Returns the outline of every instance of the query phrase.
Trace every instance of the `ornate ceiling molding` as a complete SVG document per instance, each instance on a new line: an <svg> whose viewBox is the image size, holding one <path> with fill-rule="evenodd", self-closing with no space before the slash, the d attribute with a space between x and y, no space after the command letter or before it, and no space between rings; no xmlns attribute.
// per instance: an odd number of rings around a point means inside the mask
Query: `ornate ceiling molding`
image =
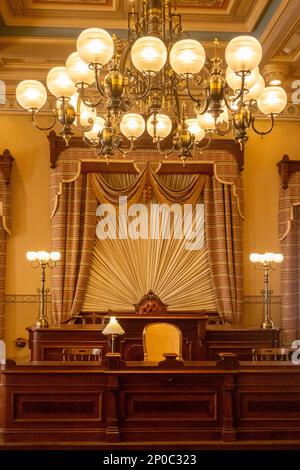
<svg viewBox="0 0 300 470"><path fill-rule="evenodd" d="M85 1L67 0L63 1L53 0L2 0L0 4L0 12L7 26L53 27L76 28L85 28L89 26L99 26L99 19L104 23L106 28L117 28L126 29L127 22L126 18L130 2L118 0L89 0ZM182 15L186 30L195 31L230 31L251 32L264 13L266 7L270 4L272 0L184 0L178 2L178 10Z"/></svg>

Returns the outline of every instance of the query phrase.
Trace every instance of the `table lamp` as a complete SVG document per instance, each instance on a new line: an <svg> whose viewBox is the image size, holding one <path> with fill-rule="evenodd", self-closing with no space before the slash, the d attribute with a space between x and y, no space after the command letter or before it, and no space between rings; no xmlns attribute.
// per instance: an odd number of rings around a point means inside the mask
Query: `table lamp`
<svg viewBox="0 0 300 470"><path fill-rule="evenodd" d="M111 335L111 353L115 353L115 338L116 336L125 334L125 332L117 320L116 317L112 316L109 322L104 329L103 328L102 334L107 335Z"/></svg>

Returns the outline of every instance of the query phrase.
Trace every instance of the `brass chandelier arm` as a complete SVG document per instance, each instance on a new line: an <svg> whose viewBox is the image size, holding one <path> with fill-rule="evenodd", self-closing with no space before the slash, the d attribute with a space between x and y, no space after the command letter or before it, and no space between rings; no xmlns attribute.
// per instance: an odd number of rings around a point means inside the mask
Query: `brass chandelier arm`
<svg viewBox="0 0 300 470"><path fill-rule="evenodd" d="M156 143L157 150L158 150L160 154L164 156L166 158L172 153L175 151L175 146L173 145L171 149L169 151L165 152L163 151L161 147L160 141L158 138L158 141Z"/></svg>
<svg viewBox="0 0 300 470"><path fill-rule="evenodd" d="M228 121L228 123L226 127L226 129L221 129L219 125L220 124L216 124L216 133L221 136L226 136L232 129L232 122L230 121Z"/></svg>
<svg viewBox="0 0 300 470"><path fill-rule="evenodd" d="M79 97L81 102L86 106L90 108L95 108L99 107L102 103L103 99L101 98L97 101L95 102L87 101L87 99L85 95L85 88L81 85L79 90L79 87L77 87ZM76 86L78 85L77 83ZM78 100L79 102L79 99Z"/></svg>
<svg viewBox="0 0 300 470"><path fill-rule="evenodd" d="M259 135L263 136L267 135L271 133L274 127L275 122L274 113L272 113L270 114L271 120L270 128L266 131L259 131L255 126L255 119L256 118L252 117L251 122L251 126L255 133L256 133Z"/></svg>
<svg viewBox="0 0 300 470"><path fill-rule="evenodd" d="M32 122L37 129L43 131L48 131L52 129L55 125L57 121L57 116L55 113L53 117L53 122L50 126L44 127L39 126L36 119L36 114L37 110L36 109L32 109L31 114L31 118Z"/></svg>
<svg viewBox="0 0 300 470"><path fill-rule="evenodd" d="M198 98L195 98L192 94L190 87L190 81L188 75L186 77L186 83L188 95L191 100L197 104L197 106L198 106L207 101L207 89L205 88L206 93L206 97L202 100ZM202 78L201 80L200 84L202 82Z"/></svg>
<svg viewBox="0 0 300 470"><path fill-rule="evenodd" d="M94 141L94 142L90 140L84 135L83 134L82 138L85 144L90 147L98 147L98 146L100 142L100 138L98 142Z"/></svg>
<svg viewBox="0 0 300 470"><path fill-rule="evenodd" d="M147 76L147 82L145 91L140 95L133 95L136 100L143 100L149 93L151 85L151 77L148 73Z"/></svg>
<svg viewBox="0 0 300 470"><path fill-rule="evenodd" d="M120 140L119 144L116 147L118 151L122 154L125 159L126 155L134 150L134 140L132 137L130 140L130 146L124 149L122 149L122 144Z"/></svg>
<svg viewBox="0 0 300 470"><path fill-rule="evenodd" d="M103 67L99 64L95 63L91 65L95 72L95 79L96 87L98 91L102 97L105 97L105 93L103 87L102 89L101 84L99 80L99 73L102 69Z"/></svg>
<svg viewBox="0 0 300 470"><path fill-rule="evenodd" d="M210 146L212 139L212 133L209 133L208 136L208 140L206 144L202 147L198 147L198 146L195 141L193 145L193 156L197 154L198 153L202 154L204 150L208 148Z"/></svg>

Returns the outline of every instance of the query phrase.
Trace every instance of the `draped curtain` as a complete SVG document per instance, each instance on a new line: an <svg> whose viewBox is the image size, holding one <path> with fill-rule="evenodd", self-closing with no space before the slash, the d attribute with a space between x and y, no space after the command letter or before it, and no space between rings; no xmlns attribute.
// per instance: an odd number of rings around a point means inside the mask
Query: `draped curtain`
<svg viewBox="0 0 300 470"><path fill-rule="evenodd" d="M288 186L285 188L280 187L279 204L279 240L284 258L281 269L282 316L282 325L285 335L285 340L289 345L294 339L299 339L300 331L300 172L298 171L289 176Z"/></svg>
<svg viewBox="0 0 300 470"><path fill-rule="evenodd" d="M184 201L189 202L198 200L205 184L206 177L198 175L163 175L159 177L152 171L150 175L154 195L152 200L153 204L148 203L146 207L146 225L149 230L146 238L131 239L131 237L100 240L96 237L89 279L82 310L107 310L108 306L112 309L121 310L132 310L134 304L138 302L143 295L150 290L154 291L172 310L215 310L215 304L204 233L192 242L195 249L189 250L186 245L189 241L184 236L177 240L174 235L183 235L183 214L182 205L172 206L177 208L177 217L172 213L170 219L164 223L157 208L156 202L165 203ZM115 189L111 189L107 193L107 188L120 188L119 194L125 195L126 181L128 193L132 190L136 177L132 175L132 181L128 184L128 175L115 174L102 176L93 174L91 178L95 192L101 201L106 200L117 202ZM194 227L190 224L185 224L185 234L194 229L196 224L200 229L204 224L203 204L196 207L191 215L189 222L194 221ZM157 240L149 236L151 229L158 232L160 228L170 230L169 238L162 238L162 232ZM103 191L104 180L106 189L105 195ZM158 226L151 228L151 222ZM141 175L140 180L145 176Z"/></svg>
<svg viewBox="0 0 300 470"><path fill-rule="evenodd" d="M240 321L242 300L242 195L241 180L236 161L232 155L225 152L211 154L210 159L214 175L204 176L196 174L182 176L181 187L174 186L177 175L159 175L148 163L135 177L100 174L81 175L80 162L91 157L91 151L70 149L63 152L52 175L51 192L51 209L53 248L62 253L62 258L53 272L53 323L60 323L69 316L80 313L89 277L94 245L96 230L96 209L98 202L117 204L120 195L127 196L129 205L141 200L147 204L153 199L160 203L195 204L203 194L205 205L205 219L207 243L207 254L198 258L198 265L191 262L188 252L182 266L189 270L190 282L198 271L198 267L206 265L202 282L211 282L214 295L210 300L212 306L215 300L219 313L228 321L235 322ZM168 266L176 268L177 259L169 256L174 247L171 242L166 245L164 256ZM174 284L172 288L165 283L163 292L165 296L162 300L168 303L168 289L178 288L176 281L181 272L175 270L172 277ZM154 255L149 258L156 260L156 270L161 265L157 249L153 245ZM193 289L187 280L186 289ZM103 259L98 259L97 263L104 263ZM140 252L145 251L140 243ZM180 303L180 292L178 296L178 307ZM141 275L140 270L135 276ZM97 247L94 252L97 257ZM135 285L133 279L130 284Z"/></svg>

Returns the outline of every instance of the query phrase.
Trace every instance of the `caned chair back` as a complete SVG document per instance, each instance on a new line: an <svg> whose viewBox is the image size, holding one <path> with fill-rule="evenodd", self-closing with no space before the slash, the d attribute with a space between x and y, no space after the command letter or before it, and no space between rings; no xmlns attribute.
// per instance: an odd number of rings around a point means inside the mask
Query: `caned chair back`
<svg viewBox="0 0 300 470"><path fill-rule="evenodd" d="M63 361L102 361L102 348L79 348L81 347L75 348L76 347L72 348L64 348L63 351Z"/></svg>
<svg viewBox="0 0 300 470"><path fill-rule="evenodd" d="M289 348L261 348L257 349L253 349L252 352L252 360L257 361L289 361L294 350Z"/></svg>
<svg viewBox="0 0 300 470"><path fill-rule="evenodd" d="M163 353L175 353L178 355L178 359L182 359L182 334L179 328L175 325L168 323L160 322L162 323L150 323L146 325L143 331L144 360L150 362L158 362L164 360Z"/></svg>

